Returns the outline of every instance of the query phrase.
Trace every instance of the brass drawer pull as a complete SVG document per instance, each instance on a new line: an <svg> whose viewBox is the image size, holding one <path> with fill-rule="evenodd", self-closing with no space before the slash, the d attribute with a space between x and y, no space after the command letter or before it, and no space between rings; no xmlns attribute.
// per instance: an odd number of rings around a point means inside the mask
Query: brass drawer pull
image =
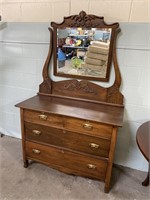
<svg viewBox="0 0 150 200"><path fill-rule="evenodd" d="M41 131L36 130L32 130L33 134L36 135L41 135Z"/></svg>
<svg viewBox="0 0 150 200"><path fill-rule="evenodd" d="M32 149L32 152L36 154L40 154L41 153L40 150L34 149Z"/></svg>
<svg viewBox="0 0 150 200"><path fill-rule="evenodd" d="M88 130L92 130L93 128L94 127L90 124L88 123L84 123L86 124L83 124L83 127Z"/></svg>
<svg viewBox="0 0 150 200"><path fill-rule="evenodd" d="M96 166L92 164L88 164L87 166L90 170L91 169L95 170L96 168Z"/></svg>
<svg viewBox="0 0 150 200"><path fill-rule="evenodd" d="M47 115L42 114L38 116L40 117L39 118L42 120L47 120Z"/></svg>
<svg viewBox="0 0 150 200"><path fill-rule="evenodd" d="M98 149L99 147L99 145L94 143L90 143L89 146L92 148Z"/></svg>

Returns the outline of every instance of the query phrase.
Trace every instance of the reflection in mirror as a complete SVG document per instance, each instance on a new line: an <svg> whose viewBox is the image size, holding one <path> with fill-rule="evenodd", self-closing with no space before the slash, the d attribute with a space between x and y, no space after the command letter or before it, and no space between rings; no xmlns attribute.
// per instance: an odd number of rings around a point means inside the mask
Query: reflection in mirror
<svg viewBox="0 0 150 200"><path fill-rule="evenodd" d="M109 56L109 51L111 38L112 28L77 28L66 27L66 28L57 29L57 72L60 74L66 74L84 76L91 77L106 78L107 69Z"/></svg>

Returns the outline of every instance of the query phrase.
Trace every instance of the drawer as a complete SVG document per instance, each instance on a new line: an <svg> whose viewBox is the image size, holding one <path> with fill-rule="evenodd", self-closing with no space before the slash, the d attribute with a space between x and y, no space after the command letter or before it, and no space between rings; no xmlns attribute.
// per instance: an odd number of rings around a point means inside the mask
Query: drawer
<svg viewBox="0 0 150 200"><path fill-rule="evenodd" d="M110 144L110 140L105 139L97 137L85 135L80 133L67 131L62 129L58 129L46 126L39 125L37 124L33 124L25 122L25 131L26 139L29 140L41 142L58 146L71 149L76 151L80 151L86 153L104 157L108 157L109 153Z"/></svg>
<svg viewBox="0 0 150 200"><path fill-rule="evenodd" d="M46 113L39 112L27 110L24 110L24 121L38 124L54 127L62 128L63 126L63 121L62 117L57 115Z"/></svg>
<svg viewBox="0 0 150 200"><path fill-rule="evenodd" d="M31 142L26 142L26 154L28 159L32 159L38 161L39 161L52 167L58 169L58 168L63 171L74 174L84 176L90 177L103 180L105 179L106 170L107 166L107 161L94 158L91 156L86 156L81 154L77 154L70 151L63 150L53 147L46 146L38 144Z"/></svg>
<svg viewBox="0 0 150 200"><path fill-rule="evenodd" d="M81 133L85 133L96 136L101 137L107 139L111 139L112 132L113 128L114 127L110 125L106 125L95 122L83 120L82 119L70 118L66 117L64 123L64 127L69 130L74 131L80 132Z"/></svg>

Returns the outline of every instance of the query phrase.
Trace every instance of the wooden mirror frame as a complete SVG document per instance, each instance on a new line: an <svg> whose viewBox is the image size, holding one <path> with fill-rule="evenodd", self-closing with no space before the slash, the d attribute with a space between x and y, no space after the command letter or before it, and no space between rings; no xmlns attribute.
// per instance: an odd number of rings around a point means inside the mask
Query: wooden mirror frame
<svg viewBox="0 0 150 200"><path fill-rule="evenodd" d="M53 53L54 71L54 75L57 76L65 77L70 78L85 79L95 81L100 81L107 82L109 81L111 64L112 64L112 55L114 50L115 42L119 27L119 25L118 23L108 24L104 21L104 17L101 17L94 15L87 14L83 11L82 11L78 14L80 15L74 15L66 17L64 17L64 19L62 23L59 23L51 22L51 27L53 27ZM57 30L60 29L64 29L66 28L77 28L88 29L95 28L112 29L111 34L109 49L107 62L106 75L105 77L101 77L89 75L75 75L67 73L61 73L58 71L57 56Z"/></svg>
<svg viewBox="0 0 150 200"><path fill-rule="evenodd" d="M113 42L112 63L113 62L115 77L114 83L109 87L108 88L102 87L98 85L87 80L82 80L80 81L76 79L65 80L61 81L53 81L49 74L50 60L51 62L53 51L53 45L56 43L53 41L53 29L49 27L50 35L50 42L48 55L45 63L43 69L43 81L39 86L39 90L38 94L40 95L53 96L64 98L72 99L95 102L100 103L114 105L119 106L123 106L123 96L119 90L121 83L121 76L118 65L116 53L116 35L120 32L120 28L115 28L115 34L112 36L114 37ZM119 27L118 22L115 26ZM55 41L57 39L55 38L54 38ZM102 19L102 23L104 23L103 21ZM70 17L69 20L70 22Z"/></svg>

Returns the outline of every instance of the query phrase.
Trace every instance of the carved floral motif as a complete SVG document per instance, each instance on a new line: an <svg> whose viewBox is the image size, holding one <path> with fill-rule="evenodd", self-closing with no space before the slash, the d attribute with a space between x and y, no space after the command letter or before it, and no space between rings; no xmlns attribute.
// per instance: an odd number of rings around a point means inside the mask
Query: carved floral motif
<svg viewBox="0 0 150 200"><path fill-rule="evenodd" d="M89 86L90 85L86 82L72 82L68 84L64 84L63 87L64 90L75 91L87 93L92 93L96 95L97 93L95 89L93 87Z"/></svg>

